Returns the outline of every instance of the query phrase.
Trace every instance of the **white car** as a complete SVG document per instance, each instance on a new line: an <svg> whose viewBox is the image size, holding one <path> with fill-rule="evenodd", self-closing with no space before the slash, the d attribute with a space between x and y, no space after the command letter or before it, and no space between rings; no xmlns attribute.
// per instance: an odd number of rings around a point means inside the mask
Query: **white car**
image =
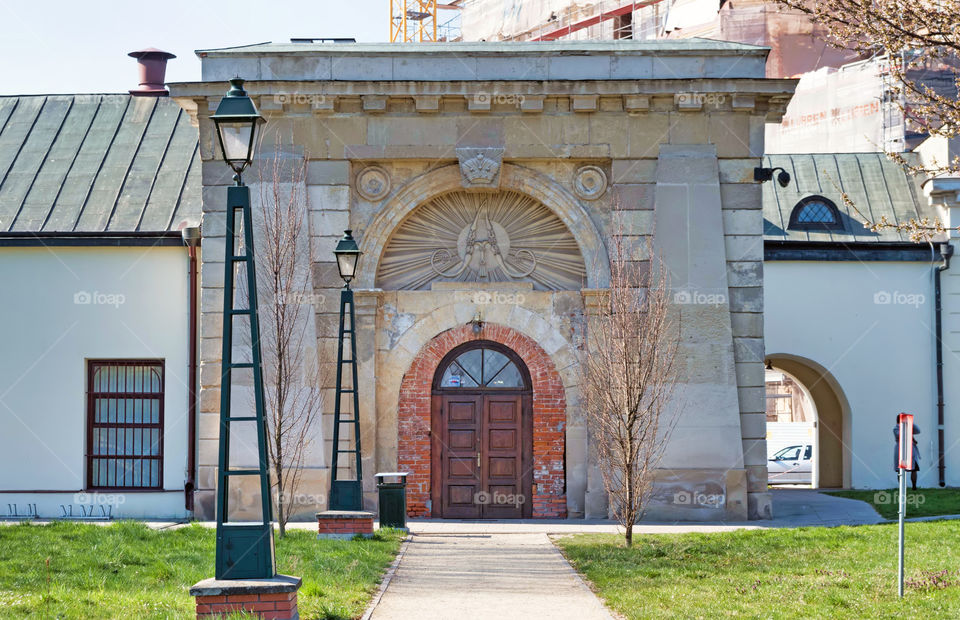
<svg viewBox="0 0 960 620"><path fill-rule="evenodd" d="M786 447L775 453L768 461L768 480L770 484L812 484L812 444L800 444Z"/></svg>

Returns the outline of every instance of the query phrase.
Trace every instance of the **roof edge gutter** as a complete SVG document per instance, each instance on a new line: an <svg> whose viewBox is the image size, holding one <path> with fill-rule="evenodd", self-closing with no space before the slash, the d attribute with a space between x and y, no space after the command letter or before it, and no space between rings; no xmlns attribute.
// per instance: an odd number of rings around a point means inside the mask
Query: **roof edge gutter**
<svg viewBox="0 0 960 620"><path fill-rule="evenodd" d="M179 246L183 244L181 233L177 231L57 231L44 232L23 231L0 232L0 247L68 246L90 247L107 246Z"/></svg>

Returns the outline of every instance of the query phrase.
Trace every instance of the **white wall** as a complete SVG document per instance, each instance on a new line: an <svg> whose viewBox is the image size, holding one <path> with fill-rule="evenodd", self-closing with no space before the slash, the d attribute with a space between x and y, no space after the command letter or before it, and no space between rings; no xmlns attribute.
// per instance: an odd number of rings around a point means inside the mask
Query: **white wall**
<svg viewBox="0 0 960 620"><path fill-rule="evenodd" d="M922 458L919 485L937 486L937 469L934 305L932 263L842 262L765 262L765 338L767 355L786 354L806 358L827 369L838 382L850 407L850 438L844 438L851 450L851 485L856 488L883 488L896 486L893 464L895 415L901 411L913 414L923 433L918 438ZM960 446L947 453L948 485L960 466ZM946 445L948 449L960 436L948 431Z"/></svg>
<svg viewBox="0 0 960 620"><path fill-rule="evenodd" d="M102 358L164 359L165 365L163 492L117 494L114 516L170 518L185 516L183 488L186 472L188 391L188 302L186 249L179 247L135 248L0 247L0 324L4 333L0 350L0 516L6 513L6 503L36 503L42 516L60 516L60 504L77 502L73 495L85 486L86 359ZM90 304L75 303L75 294L86 292L93 297ZM12 490L46 490L66 493L6 494Z"/></svg>

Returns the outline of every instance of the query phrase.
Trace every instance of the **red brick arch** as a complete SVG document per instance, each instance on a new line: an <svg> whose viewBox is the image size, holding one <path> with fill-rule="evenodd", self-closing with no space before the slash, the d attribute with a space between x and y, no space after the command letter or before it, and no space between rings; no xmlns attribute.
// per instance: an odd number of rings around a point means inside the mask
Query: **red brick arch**
<svg viewBox="0 0 960 620"><path fill-rule="evenodd" d="M468 341L480 339L494 341L510 348L523 359L531 374L533 394L533 517L546 518L565 518L566 513L564 456L566 404L562 381L551 359L535 341L509 327L487 323L479 336L475 334L471 325L464 325L440 333L423 347L404 376L401 384L398 407L398 470L409 472L407 492L407 507L409 516L430 516L431 443L430 438L432 381L438 365L444 356L455 347Z"/></svg>

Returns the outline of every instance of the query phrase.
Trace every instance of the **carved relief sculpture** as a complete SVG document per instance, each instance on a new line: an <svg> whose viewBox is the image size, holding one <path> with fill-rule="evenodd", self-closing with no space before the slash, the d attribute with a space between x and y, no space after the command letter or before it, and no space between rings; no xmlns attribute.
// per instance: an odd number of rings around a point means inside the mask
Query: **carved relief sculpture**
<svg viewBox="0 0 960 620"><path fill-rule="evenodd" d="M531 281L538 290L580 290L585 280L585 267L577 243L566 227L553 212L534 199L516 192L476 193L459 191L438 196L417 209L401 224L388 243L378 270L377 286L386 290L408 289L428 289L433 281L490 282Z"/></svg>
<svg viewBox="0 0 960 620"><path fill-rule="evenodd" d="M464 188L469 189L497 189L499 185L500 171L504 148L456 148L461 172L461 181Z"/></svg>
<svg viewBox="0 0 960 620"><path fill-rule="evenodd" d="M356 179L356 191L364 198L371 201L376 201L381 199L389 193L391 184L389 175L386 170L379 166L368 166L358 173Z"/></svg>
<svg viewBox="0 0 960 620"><path fill-rule="evenodd" d="M574 177L573 186L574 191L579 198L586 200L595 200L601 197L606 190L607 186L607 179L606 175L602 169L596 166L589 165L581 167L577 170Z"/></svg>

